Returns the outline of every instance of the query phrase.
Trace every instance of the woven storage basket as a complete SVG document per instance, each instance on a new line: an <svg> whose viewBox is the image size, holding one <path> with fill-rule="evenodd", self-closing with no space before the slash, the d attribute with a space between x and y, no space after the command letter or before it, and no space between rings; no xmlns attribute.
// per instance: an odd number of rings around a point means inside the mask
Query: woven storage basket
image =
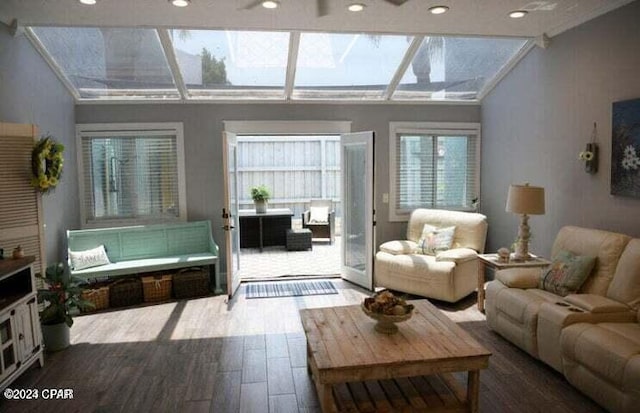
<svg viewBox="0 0 640 413"><path fill-rule="evenodd" d="M143 302L143 292L142 281L137 277L135 278L128 278L117 280L109 286L110 290L109 297L111 307L119 307L135 305Z"/></svg>
<svg viewBox="0 0 640 413"><path fill-rule="evenodd" d="M166 275L147 276L140 278L142 279L144 302L156 302L168 300L172 297L172 274Z"/></svg>
<svg viewBox="0 0 640 413"><path fill-rule="evenodd" d="M88 307L82 310L85 312L99 311L104 309L109 308L109 288L107 285L97 284L84 289L81 294L81 298L93 304L93 306Z"/></svg>
<svg viewBox="0 0 640 413"><path fill-rule="evenodd" d="M173 286L175 297L180 299L184 298L201 297L209 294L210 285L209 284L209 273L207 269L203 268L190 268L179 271L173 278Z"/></svg>

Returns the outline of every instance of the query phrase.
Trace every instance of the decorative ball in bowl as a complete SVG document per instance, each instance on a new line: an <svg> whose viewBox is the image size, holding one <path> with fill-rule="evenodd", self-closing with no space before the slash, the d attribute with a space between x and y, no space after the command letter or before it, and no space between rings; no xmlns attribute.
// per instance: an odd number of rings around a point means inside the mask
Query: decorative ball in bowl
<svg viewBox="0 0 640 413"><path fill-rule="evenodd" d="M371 318L377 321L374 328L377 331L384 334L392 334L398 331L397 323L410 319L414 308L413 304L407 304L405 300L395 296L389 290L383 290L370 297L366 298L361 306L364 313Z"/></svg>

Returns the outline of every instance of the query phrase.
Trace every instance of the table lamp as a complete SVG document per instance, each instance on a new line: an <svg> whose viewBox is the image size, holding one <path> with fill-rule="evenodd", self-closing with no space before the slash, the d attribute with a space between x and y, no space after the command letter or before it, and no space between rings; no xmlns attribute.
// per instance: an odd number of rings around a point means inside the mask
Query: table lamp
<svg viewBox="0 0 640 413"><path fill-rule="evenodd" d="M531 235L528 223L529 215L541 215L545 213L545 205L544 188L540 187L530 186L528 183L523 185L511 185L509 189L506 207L506 211L521 215L521 222L519 228L517 242L515 252L513 259L517 261L525 261L530 257L528 251L528 243Z"/></svg>

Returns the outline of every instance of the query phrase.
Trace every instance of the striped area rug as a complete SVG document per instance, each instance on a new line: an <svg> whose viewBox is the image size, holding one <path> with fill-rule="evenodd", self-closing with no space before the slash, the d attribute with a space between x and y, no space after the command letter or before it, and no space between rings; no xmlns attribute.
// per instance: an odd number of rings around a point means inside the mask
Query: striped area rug
<svg viewBox="0 0 640 413"><path fill-rule="evenodd" d="M245 290L246 298L267 298L278 297L297 296L316 295L339 294L333 283L329 281L305 281L303 282L281 282L259 283L248 283Z"/></svg>

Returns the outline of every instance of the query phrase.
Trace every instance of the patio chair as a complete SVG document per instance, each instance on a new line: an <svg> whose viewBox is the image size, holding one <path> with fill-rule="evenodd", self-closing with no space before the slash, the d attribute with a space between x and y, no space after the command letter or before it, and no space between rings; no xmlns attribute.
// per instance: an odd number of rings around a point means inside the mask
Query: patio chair
<svg viewBox="0 0 640 413"><path fill-rule="evenodd" d="M333 201L326 199L316 199L314 200L310 200L310 206L302 215L302 227L311 230L313 238L327 238L332 245L335 235L335 212L333 208Z"/></svg>

